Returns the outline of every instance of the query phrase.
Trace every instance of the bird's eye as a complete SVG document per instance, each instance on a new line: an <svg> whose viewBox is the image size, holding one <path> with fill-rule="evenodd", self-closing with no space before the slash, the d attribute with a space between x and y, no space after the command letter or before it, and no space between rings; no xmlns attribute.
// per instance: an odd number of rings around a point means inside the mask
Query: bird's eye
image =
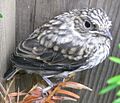
<svg viewBox="0 0 120 103"><path fill-rule="evenodd" d="M85 21L85 24L84 24L86 28L90 28L91 27L91 23L89 21Z"/></svg>

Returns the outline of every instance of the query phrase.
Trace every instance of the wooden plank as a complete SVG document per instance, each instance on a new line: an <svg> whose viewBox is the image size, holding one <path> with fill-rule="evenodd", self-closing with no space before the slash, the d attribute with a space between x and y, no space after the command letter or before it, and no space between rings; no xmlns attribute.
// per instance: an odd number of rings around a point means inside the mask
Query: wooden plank
<svg viewBox="0 0 120 103"><path fill-rule="evenodd" d="M86 0L86 2L83 1L85 0L37 0L36 3L36 10L35 23L35 27L39 26L40 25L41 25L55 16L60 14L64 12L64 11L68 11L73 9L77 9L78 7L78 9L87 7L88 3L88 0Z"/></svg>
<svg viewBox="0 0 120 103"><path fill-rule="evenodd" d="M34 26L35 12L36 0L16 0L16 45L18 45L18 43L22 40L24 40L32 31L33 33ZM21 78L16 79L16 90L18 87L19 86L21 90L25 89L29 89L27 88L31 87L32 82L31 75L29 75L23 74L25 75L20 75Z"/></svg>
<svg viewBox="0 0 120 103"><path fill-rule="evenodd" d="M17 34L16 39L17 44L22 40L26 38L33 30L34 26L34 22L35 14L34 15L35 11L35 7L36 3L35 5L35 0L16 0L16 36Z"/></svg>
<svg viewBox="0 0 120 103"><path fill-rule="evenodd" d="M46 22L50 19L59 14L65 11L67 11L76 8L80 8L78 9L84 8L89 6L90 7L103 8L107 13L110 17L113 23L112 29L111 29L113 36L113 41L111 47L112 47L110 56L111 55L116 55L116 56L120 55L120 53L117 46L120 41L120 34L119 36L120 30L120 0L90 0L90 2L89 4L89 0L17 0L17 4L16 21L16 37L17 43L27 37L33 30L34 29L40 25L41 25ZM112 101L115 97L115 93L114 91L107 94L103 96L98 95L99 90L106 85L105 81L110 77L113 75L120 73L119 69L120 67L120 66L116 64L111 62L107 59L106 61L95 68L96 69L91 70L87 70L80 73L77 73L76 81L80 82L92 88L93 88L93 92L83 91L80 92L81 99L77 102L80 103L111 103ZM28 76L24 76L19 82L20 86L25 88L32 83ZM24 82L23 79L28 80ZM69 102L65 102L63 103L67 103ZM68 103L72 103L74 102L70 102Z"/></svg>
<svg viewBox="0 0 120 103"><path fill-rule="evenodd" d="M3 17L4 18L0 19L0 78L2 78L4 73L5 73L6 69L10 68L8 67L9 63L9 57L11 53L12 51L13 53L14 48L13 50L15 43L15 0L0 0L0 13L2 13Z"/></svg>

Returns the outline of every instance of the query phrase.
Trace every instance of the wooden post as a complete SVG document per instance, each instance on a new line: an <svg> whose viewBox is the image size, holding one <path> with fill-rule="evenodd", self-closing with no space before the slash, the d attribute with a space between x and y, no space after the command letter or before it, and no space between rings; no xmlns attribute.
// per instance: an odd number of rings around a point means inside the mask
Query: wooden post
<svg viewBox="0 0 120 103"><path fill-rule="evenodd" d="M4 17L0 19L0 78L2 79L4 72L5 74L6 69L10 68L8 67L9 61L9 57L11 53L13 50L15 43L15 0L0 0L0 12L3 16Z"/></svg>

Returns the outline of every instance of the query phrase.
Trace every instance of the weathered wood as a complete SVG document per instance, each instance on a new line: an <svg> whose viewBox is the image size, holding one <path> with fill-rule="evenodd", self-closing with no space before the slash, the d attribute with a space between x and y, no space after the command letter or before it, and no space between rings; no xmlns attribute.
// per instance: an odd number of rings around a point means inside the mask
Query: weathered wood
<svg viewBox="0 0 120 103"><path fill-rule="evenodd" d="M16 45L22 40L24 40L32 31L33 33L34 25L35 25L34 20L35 20L36 0L16 0ZM21 89L26 89L30 87L31 87L32 82L31 77L31 75L25 75L27 74L21 76L20 74L20 76L21 78L16 80L16 88L18 88L18 84Z"/></svg>
<svg viewBox="0 0 120 103"><path fill-rule="evenodd" d="M36 7L35 22L35 27L36 27L44 23L55 16L60 14L61 13L65 12L66 11L72 10L73 9L77 9L78 7L78 9L87 7L89 0L85 0L87 1L85 3L84 0L36 0Z"/></svg>
<svg viewBox="0 0 120 103"><path fill-rule="evenodd" d="M120 53L117 46L120 41L120 0L90 0L90 2L89 4L89 0L15 0L17 1L17 5L16 7L17 11L16 14L16 37L17 43L27 37L37 26L41 25L53 17L63 12L63 11L67 11L76 8L85 8L89 6L90 7L96 7L103 8L107 13L110 17L113 23L112 30L111 29L113 36L113 40L112 44L111 55L115 55L119 57ZM96 69L91 70L87 70L77 74L76 80L92 88L93 88L93 92L84 91L80 92L81 98L79 102L80 103L111 103L114 98L115 98L115 94L114 91L107 94L103 96L98 95L99 90L106 85L105 81L110 77L113 75L120 73L119 69L120 67L120 66L116 64L111 62L107 59L105 62L96 67ZM32 83L31 82L28 77L25 76L24 79L27 81L19 81L20 86L25 87ZM71 102L63 102L66 103L73 103Z"/></svg>
<svg viewBox="0 0 120 103"><path fill-rule="evenodd" d="M18 45L19 41L23 40L24 39L33 31L34 25L35 11L35 7L36 3L35 5L35 0L16 0L16 33L17 37L16 35L16 41Z"/></svg>
<svg viewBox="0 0 120 103"><path fill-rule="evenodd" d="M13 49L15 44L15 0L0 0L0 14L1 12L3 16L4 17L0 19L0 77L2 80L3 75L8 67L9 57L11 53L12 51L13 53Z"/></svg>

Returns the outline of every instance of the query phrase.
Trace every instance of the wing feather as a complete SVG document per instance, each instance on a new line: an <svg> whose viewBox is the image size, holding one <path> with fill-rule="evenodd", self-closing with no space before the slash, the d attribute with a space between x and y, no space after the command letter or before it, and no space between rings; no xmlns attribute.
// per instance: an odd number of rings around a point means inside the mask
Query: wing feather
<svg viewBox="0 0 120 103"><path fill-rule="evenodd" d="M25 41L21 42L17 48L16 47L16 51L14 55L17 57L26 58L24 59L26 60L22 59L25 63L27 60L31 63L33 63L29 61L32 59L34 61L38 61L40 62L35 62L36 64L38 63L39 67L41 63L43 63L45 68L43 69L47 68L46 69L50 67L55 66L57 69L57 66L64 69L65 67L69 69L70 70L71 68L78 67L86 62L87 58L84 58L81 54L81 58L77 53L78 52L81 45L78 42L81 40L77 40L77 37L73 35L71 30L70 28L74 25L71 25L75 23L68 24L67 22L69 22L72 20L66 20L65 16L64 18L60 19L58 19L56 18L43 25L42 27L36 29ZM77 61L76 59L78 55L80 57ZM73 45L73 42L77 42L76 43L76 45ZM74 51L70 52L73 49L74 47ZM11 60L14 61L15 61L15 59ZM29 64L28 62L27 64Z"/></svg>

